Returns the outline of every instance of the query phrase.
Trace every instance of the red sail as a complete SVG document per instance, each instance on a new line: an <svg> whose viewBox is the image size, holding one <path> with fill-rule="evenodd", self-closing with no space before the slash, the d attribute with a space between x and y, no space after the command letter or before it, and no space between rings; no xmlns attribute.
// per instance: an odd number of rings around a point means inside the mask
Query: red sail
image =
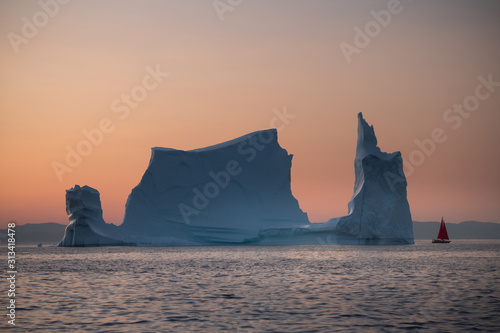
<svg viewBox="0 0 500 333"><path fill-rule="evenodd" d="M446 228L445 223L443 218L442 217L440 228L437 239L443 239L447 240L449 239Z"/></svg>

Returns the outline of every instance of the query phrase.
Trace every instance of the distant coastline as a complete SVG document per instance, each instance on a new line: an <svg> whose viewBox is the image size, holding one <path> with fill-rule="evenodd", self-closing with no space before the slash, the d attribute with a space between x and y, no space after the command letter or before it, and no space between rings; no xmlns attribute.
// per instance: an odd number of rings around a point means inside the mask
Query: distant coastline
<svg viewBox="0 0 500 333"><path fill-rule="evenodd" d="M65 229L67 225L53 222L34 224L30 223L16 226L16 242L21 244L34 243L42 243L45 245L51 245L60 241L63 237ZM471 221L465 221L458 223L446 223L448 232L451 239L500 239L500 223ZM435 221L427 222L423 222L413 221L414 237L416 240L421 239L431 239L435 237L439 229L439 222ZM7 236L6 229L0 229L0 243L6 242Z"/></svg>
<svg viewBox="0 0 500 333"><path fill-rule="evenodd" d="M466 221L458 223L452 223L446 222L446 226L450 239L500 239L500 223L473 221ZM416 239L432 239L436 237L439 229L440 222L421 222L413 221L414 237Z"/></svg>

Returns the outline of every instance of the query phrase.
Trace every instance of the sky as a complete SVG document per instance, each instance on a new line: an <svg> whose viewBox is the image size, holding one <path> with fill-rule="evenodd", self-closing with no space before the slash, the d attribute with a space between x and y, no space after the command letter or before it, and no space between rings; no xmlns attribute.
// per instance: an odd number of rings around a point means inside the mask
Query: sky
<svg viewBox="0 0 500 333"><path fill-rule="evenodd" d="M67 0L0 1L0 228L13 219L19 224L49 222L68 223L65 207L65 190L79 183L100 190L105 222L121 224L126 199L141 178L149 162L151 147L194 149L226 141L257 130L278 126L279 144L294 156L292 166L292 192L313 223L345 215L354 188L354 160L357 131L357 112L362 112L369 124L373 123L381 151L402 153L408 182L408 196L413 220L459 222L469 220L500 222L500 130L500 2L480 0L426 1L210 0L197 1ZM286 114L285 121L275 122L276 114Z"/></svg>

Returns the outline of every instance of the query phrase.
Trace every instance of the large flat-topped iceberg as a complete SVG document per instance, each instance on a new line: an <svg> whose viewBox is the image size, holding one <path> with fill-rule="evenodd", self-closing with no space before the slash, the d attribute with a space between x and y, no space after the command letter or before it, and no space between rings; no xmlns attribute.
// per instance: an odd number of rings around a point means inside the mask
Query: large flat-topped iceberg
<svg viewBox="0 0 500 333"><path fill-rule="evenodd" d="M165 236L197 242L246 242L257 238L261 229L272 227L276 228L309 224L307 216L300 208L298 203L291 193L290 182L290 175L292 156L277 143L277 130L272 129L252 133L231 141L205 148L186 151L158 148L153 148L150 163L138 186L133 189L127 201L125 217L122 226L131 234L140 233L149 236L154 236L160 233Z"/></svg>
<svg viewBox="0 0 500 333"><path fill-rule="evenodd" d="M291 168L292 156L278 144L276 129L253 132L233 140L203 148L186 151L169 148L153 148L149 164L140 182L132 191L127 201L124 222L118 227L103 222L98 191L85 186L67 190L67 207L70 223L60 246L88 246L133 244L142 245L268 244L320 244L326 242L340 244L404 244L413 243L413 233L410 211L406 196L406 182L402 167L402 158L399 152L388 154L379 150L373 128L367 124L360 113L358 117L358 138L355 162L356 179L353 197L348 206L348 215L325 222L311 224L291 192ZM397 181L389 182L395 175Z"/></svg>

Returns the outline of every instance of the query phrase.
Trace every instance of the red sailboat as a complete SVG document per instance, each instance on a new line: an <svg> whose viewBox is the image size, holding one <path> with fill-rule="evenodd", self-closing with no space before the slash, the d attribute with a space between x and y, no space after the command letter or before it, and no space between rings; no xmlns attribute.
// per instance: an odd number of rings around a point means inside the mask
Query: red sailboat
<svg viewBox="0 0 500 333"><path fill-rule="evenodd" d="M450 243L450 242L445 224L444 219L442 218L440 227L439 232L437 238L432 240L432 243Z"/></svg>

